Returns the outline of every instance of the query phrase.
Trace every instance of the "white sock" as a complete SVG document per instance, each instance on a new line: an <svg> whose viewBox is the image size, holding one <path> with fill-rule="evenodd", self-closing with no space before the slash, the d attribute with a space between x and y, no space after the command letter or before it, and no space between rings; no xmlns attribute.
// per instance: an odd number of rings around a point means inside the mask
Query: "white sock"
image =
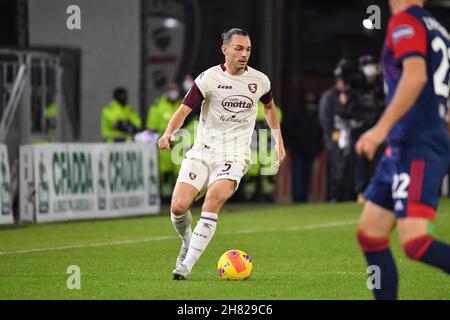
<svg viewBox="0 0 450 320"><path fill-rule="evenodd" d="M182 240L183 244L183 248L184 247L188 248L191 238L192 233L191 229L192 217L191 212L188 210L185 214L181 215L176 215L172 213L171 214L171 220L174 227L176 231Z"/></svg>
<svg viewBox="0 0 450 320"><path fill-rule="evenodd" d="M192 234L188 252L186 258L182 263L187 266L189 273L195 264L203 253L214 234L216 227L218 216L216 213L208 212L202 212L201 217L196 226Z"/></svg>

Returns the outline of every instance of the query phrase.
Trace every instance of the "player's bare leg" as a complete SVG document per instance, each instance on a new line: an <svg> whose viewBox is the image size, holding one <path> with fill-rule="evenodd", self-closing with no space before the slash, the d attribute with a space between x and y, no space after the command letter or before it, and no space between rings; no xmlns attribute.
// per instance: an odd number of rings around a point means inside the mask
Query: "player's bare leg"
<svg viewBox="0 0 450 320"><path fill-rule="evenodd" d="M197 189L191 185L183 182L177 182L173 192L171 203L171 221L176 231L182 240L182 245L178 256L176 260L176 267L178 267L185 258L188 251L190 241L192 233L191 229L192 217L191 213L189 210L194 200L199 193Z"/></svg>
<svg viewBox="0 0 450 320"><path fill-rule="evenodd" d="M183 182L177 182L174 189L172 196L171 203L171 210L174 215L180 216L186 213L190 208L195 198L198 196L199 192L195 187L187 183Z"/></svg>
<svg viewBox="0 0 450 320"><path fill-rule="evenodd" d="M398 219L397 225L397 229L400 243L404 246L407 242L415 238L427 235L428 233L428 220L424 218L407 217L409 218L402 218Z"/></svg>
<svg viewBox="0 0 450 320"><path fill-rule="evenodd" d="M366 201L360 218L358 230L364 232L368 236L378 238L385 238L389 237L394 226L396 222L396 218L392 211L390 211L370 201Z"/></svg>
<svg viewBox="0 0 450 320"><path fill-rule="evenodd" d="M450 274L450 246L447 244L434 239L430 234L429 228L430 220L422 217L408 217L399 219L397 223L398 227L398 233L400 242L406 254L410 259L423 262L433 266L437 267Z"/></svg>
<svg viewBox="0 0 450 320"><path fill-rule="evenodd" d="M212 212L218 214L222 207L229 198L234 194L237 182L233 180L222 179L214 182L208 188L202 208L202 212Z"/></svg>
<svg viewBox="0 0 450 320"><path fill-rule="evenodd" d="M395 263L389 247L389 240L390 234L396 223L396 217L392 212L368 200L364 207L360 220L357 234L358 240L367 260L368 266L376 266L380 268L380 288L374 288L373 292L376 299L396 299L398 290L398 275Z"/></svg>
<svg viewBox="0 0 450 320"><path fill-rule="evenodd" d="M201 216L193 232L186 258L184 260L179 267L172 272L175 280L185 280L189 275L193 267L203 253L214 234L216 228L218 213L224 204L234 193L236 186L236 181L222 179L214 182L208 187L203 206Z"/></svg>

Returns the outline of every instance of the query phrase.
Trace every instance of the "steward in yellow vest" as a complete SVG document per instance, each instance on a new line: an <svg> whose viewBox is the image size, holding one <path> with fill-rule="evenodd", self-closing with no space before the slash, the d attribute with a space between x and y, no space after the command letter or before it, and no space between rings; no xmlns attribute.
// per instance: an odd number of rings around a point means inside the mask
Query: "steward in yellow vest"
<svg viewBox="0 0 450 320"><path fill-rule="evenodd" d="M141 119L131 106L127 104L128 95L126 89L122 88L115 88L113 95L114 100L102 109L101 122L101 133L104 141L109 143L114 142L132 142L135 134L141 129L142 123Z"/></svg>
<svg viewBox="0 0 450 320"><path fill-rule="evenodd" d="M173 82L169 82L166 86L165 92L161 97L157 98L153 104L149 108L146 121L146 127L147 129L157 133L161 136L168 125L169 121L180 105L182 101L180 97L180 90L177 84ZM172 161L171 154L171 150L166 150L158 149L158 153L161 185L161 195L164 197L170 197L174 187L180 166L180 164L176 164Z"/></svg>

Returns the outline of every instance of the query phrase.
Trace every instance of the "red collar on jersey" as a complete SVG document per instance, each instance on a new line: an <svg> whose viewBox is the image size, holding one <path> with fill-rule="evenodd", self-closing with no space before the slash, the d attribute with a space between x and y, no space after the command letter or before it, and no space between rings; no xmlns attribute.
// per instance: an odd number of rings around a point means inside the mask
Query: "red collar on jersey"
<svg viewBox="0 0 450 320"><path fill-rule="evenodd" d="M222 64L224 63L220 64L220 66L223 72L227 71L226 70L226 68L224 64ZM247 67L246 65L245 70L248 71L248 66Z"/></svg>

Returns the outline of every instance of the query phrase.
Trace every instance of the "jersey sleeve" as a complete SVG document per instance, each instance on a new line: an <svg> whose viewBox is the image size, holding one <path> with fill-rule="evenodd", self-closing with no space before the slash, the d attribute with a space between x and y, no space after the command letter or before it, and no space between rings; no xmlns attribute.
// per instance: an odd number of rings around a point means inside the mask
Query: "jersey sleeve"
<svg viewBox="0 0 450 320"><path fill-rule="evenodd" d="M202 73L195 79L194 83L191 88L187 93L182 102L182 104L186 105L192 109L196 107L201 101L205 99L206 96L208 91L209 91L207 79L207 73L206 71Z"/></svg>
<svg viewBox="0 0 450 320"><path fill-rule="evenodd" d="M273 98L272 95L271 89L271 85L270 80L266 77L265 77L263 82L263 86L264 90L263 91L264 93L259 100L264 104L266 104L270 103Z"/></svg>
<svg viewBox="0 0 450 320"><path fill-rule="evenodd" d="M204 97L206 97L208 94L209 90L208 79L210 74L208 71L210 70L207 70L199 75L195 80L195 84L203 96Z"/></svg>
<svg viewBox="0 0 450 320"><path fill-rule="evenodd" d="M182 102L182 104L183 104L193 109L204 99L204 97L201 92L196 83L194 83L191 88L187 93Z"/></svg>
<svg viewBox="0 0 450 320"><path fill-rule="evenodd" d="M388 30L388 44L392 49L397 63L401 63L406 58L412 56L421 56L425 58L427 49L427 33L425 27L413 16L405 12L403 12L392 17L389 23Z"/></svg>

